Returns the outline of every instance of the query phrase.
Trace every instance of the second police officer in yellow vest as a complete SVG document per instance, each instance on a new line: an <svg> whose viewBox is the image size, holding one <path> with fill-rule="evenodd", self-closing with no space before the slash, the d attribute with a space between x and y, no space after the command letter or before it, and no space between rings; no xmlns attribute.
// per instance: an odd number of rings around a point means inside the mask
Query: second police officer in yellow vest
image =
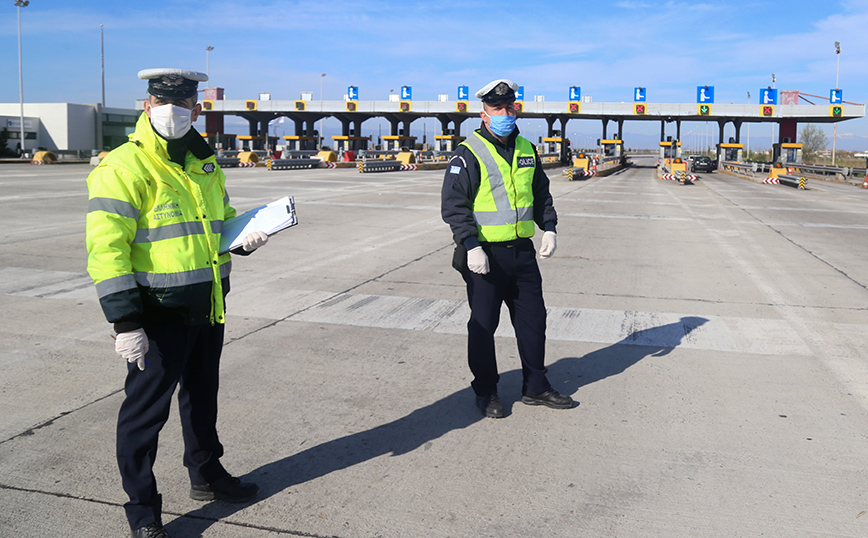
<svg viewBox="0 0 868 538"><path fill-rule="evenodd" d="M495 353L494 334L499 322L501 305L506 303L514 327L522 366L522 402L529 405L544 405L558 410L573 407L574 401L553 389L546 376L545 359L546 312L542 292L542 280L532 239L536 226L544 230L539 255L545 259L555 252L557 218L549 188L549 182L533 145L519 134L515 122L515 97L518 86L510 80L500 79L488 84L475 94L483 102L482 125L457 148L447 168L441 194L441 212L443 220L450 226L457 245L452 263L465 280L471 315L468 325L468 362L474 378L471 385L476 395L476 405L486 417L503 418L504 410L497 391L499 377Z"/></svg>

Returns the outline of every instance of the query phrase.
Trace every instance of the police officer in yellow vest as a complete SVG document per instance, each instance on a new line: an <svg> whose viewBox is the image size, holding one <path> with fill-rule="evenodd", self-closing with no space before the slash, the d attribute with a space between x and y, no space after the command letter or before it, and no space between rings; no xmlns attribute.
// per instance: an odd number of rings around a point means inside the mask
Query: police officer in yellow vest
<svg viewBox="0 0 868 538"><path fill-rule="evenodd" d="M545 346L546 312L542 294L542 281L532 240L536 225L544 230L539 256L546 259L555 252L557 218L549 188L549 181L532 144L518 133L514 103L518 86L510 80L500 79L488 84L475 94L482 100L482 125L457 148L447 167L441 194L441 216L450 225L456 244L453 265L461 274L466 283L471 315L468 325L468 362L474 378L471 385L476 395L476 405L486 417L497 418L504 417L504 409L497 392L498 372L495 354L494 334L499 322L501 305L507 304L515 331L523 373L522 402L529 405L544 405L558 410L573 407L573 400L553 389L546 377Z"/></svg>
<svg viewBox="0 0 868 538"><path fill-rule="evenodd" d="M202 111L197 101L198 82L207 80L206 74L180 69L150 69L139 72L139 77L148 80L148 99L129 142L112 151L88 177L89 197L86 238L89 274L93 278L104 314L117 332L115 351L127 360L126 397L120 408L117 430L117 457L124 488L130 499L124 506L133 537L168 538L161 520L161 499L152 470L157 452L158 434L168 418L172 394L179 386L178 399L185 448L183 460L191 481L190 497L197 500L250 501L258 494L258 486L232 477L218 461L224 452L216 431L218 374L224 334L225 296L229 291L230 253L219 254L222 223L237 214L229 204L224 175L210 147L191 125ZM267 242L266 234L254 231L233 253L246 255Z"/></svg>

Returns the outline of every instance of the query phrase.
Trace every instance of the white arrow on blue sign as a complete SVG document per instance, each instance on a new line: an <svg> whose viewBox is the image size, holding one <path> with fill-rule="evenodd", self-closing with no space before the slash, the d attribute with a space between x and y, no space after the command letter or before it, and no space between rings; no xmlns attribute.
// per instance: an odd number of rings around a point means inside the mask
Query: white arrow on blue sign
<svg viewBox="0 0 868 538"><path fill-rule="evenodd" d="M764 88L760 90L760 105L777 105L777 90L770 88Z"/></svg>
<svg viewBox="0 0 868 538"><path fill-rule="evenodd" d="M469 97L469 93L468 86L459 86L458 89L458 100L467 100Z"/></svg>
<svg viewBox="0 0 868 538"><path fill-rule="evenodd" d="M842 97L842 89L834 89L830 91L830 104L840 104L843 102Z"/></svg>
<svg viewBox="0 0 868 538"><path fill-rule="evenodd" d="M402 86L401 93L401 98L405 100L411 100L412 98L412 87L410 86Z"/></svg>
<svg viewBox="0 0 868 538"><path fill-rule="evenodd" d="M645 102L646 100L646 89L643 87L636 87L634 93L634 101L637 102Z"/></svg>
<svg viewBox="0 0 868 538"><path fill-rule="evenodd" d="M348 99L353 100L357 100L358 98L358 87L353 86L349 86L348 89Z"/></svg>
<svg viewBox="0 0 868 538"><path fill-rule="evenodd" d="M697 103L714 103L714 86L697 86Z"/></svg>

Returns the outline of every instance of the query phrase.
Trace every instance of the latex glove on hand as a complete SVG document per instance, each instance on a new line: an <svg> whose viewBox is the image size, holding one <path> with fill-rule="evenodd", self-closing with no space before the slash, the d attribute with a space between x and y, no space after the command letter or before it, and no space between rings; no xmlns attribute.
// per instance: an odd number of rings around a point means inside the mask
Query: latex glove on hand
<svg viewBox="0 0 868 538"><path fill-rule="evenodd" d="M149 349L149 341L144 329L139 328L132 331L120 333L116 338L115 348L118 355L125 359L130 363L135 363L142 372L146 367L145 356Z"/></svg>
<svg viewBox="0 0 868 538"><path fill-rule="evenodd" d="M245 252L251 252L265 245L268 240L268 235L261 231L253 231L242 239L242 246Z"/></svg>
<svg viewBox="0 0 868 538"><path fill-rule="evenodd" d="M478 274L487 274L489 271L489 261L487 255L480 245L467 252L467 265L469 270Z"/></svg>
<svg viewBox="0 0 868 538"><path fill-rule="evenodd" d="M540 258L548 258L552 256L556 250L557 246L556 233L552 231L545 231L543 235L539 254Z"/></svg>

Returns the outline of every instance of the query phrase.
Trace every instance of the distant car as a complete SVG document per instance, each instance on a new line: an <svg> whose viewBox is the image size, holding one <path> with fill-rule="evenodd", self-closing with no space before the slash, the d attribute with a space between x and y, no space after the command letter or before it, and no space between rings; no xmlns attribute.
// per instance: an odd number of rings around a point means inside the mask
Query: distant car
<svg viewBox="0 0 868 538"><path fill-rule="evenodd" d="M690 170L693 172L705 172L712 173L715 167L715 163L708 156L702 155L697 156L690 156L693 157L690 162Z"/></svg>

